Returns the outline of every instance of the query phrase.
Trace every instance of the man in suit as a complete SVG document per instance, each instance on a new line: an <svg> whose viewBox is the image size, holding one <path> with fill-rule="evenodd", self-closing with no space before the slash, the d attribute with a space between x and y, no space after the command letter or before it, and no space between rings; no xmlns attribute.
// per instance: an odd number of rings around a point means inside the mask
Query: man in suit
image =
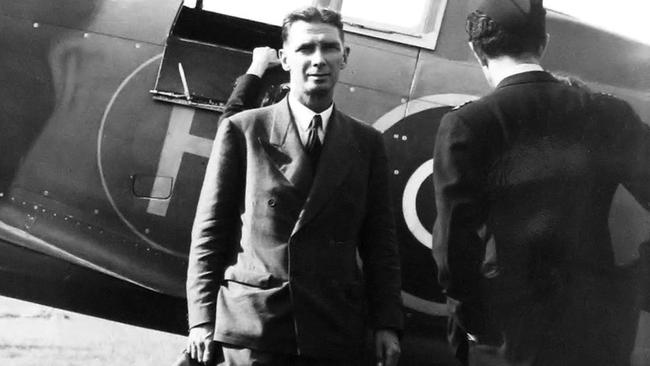
<svg viewBox="0 0 650 366"><path fill-rule="evenodd" d="M467 21L470 45L494 91L447 114L441 122L434 152L434 179L437 213L433 236L433 254L438 267L438 277L448 296L456 346L468 341L462 359L472 365L621 365L629 363L629 347L619 344L625 318L631 315L620 302L626 285L615 264L608 226L608 219L612 198L620 183L648 208L650 200L650 132L627 103L608 95L593 93L581 87L560 82L538 64L548 41L545 29L545 11L541 0L483 0Z"/></svg>
<svg viewBox="0 0 650 366"><path fill-rule="evenodd" d="M222 345L226 365L357 365L364 343L366 325L373 327L377 361L383 365L395 365L399 355L398 334L402 328L400 269L393 219L389 201L387 160L380 132L337 111L332 99L339 72L346 66L349 50L344 44L340 14L329 10L311 7L290 13L283 22L283 48L280 52L281 65L290 75L290 94L273 106L238 113L221 121L208 165L193 228L188 270L187 290L190 331L188 346L191 357L207 363L212 357L212 340Z"/></svg>

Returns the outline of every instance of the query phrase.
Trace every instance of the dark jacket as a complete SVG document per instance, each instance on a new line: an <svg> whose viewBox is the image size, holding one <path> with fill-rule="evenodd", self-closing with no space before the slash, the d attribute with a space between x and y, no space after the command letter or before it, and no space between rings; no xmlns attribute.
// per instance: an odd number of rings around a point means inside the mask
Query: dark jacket
<svg viewBox="0 0 650 366"><path fill-rule="evenodd" d="M242 111L260 107L257 103L258 103L263 92L263 86L262 79L256 75L248 74L244 74L236 79L233 90L227 101L222 114L220 117L220 121Z"/></svg>
<svg viewBox="0 0 650 366"><path fill-rule="evenodd" d="M323 357L343 357L362 350L365 327L401 329L400 268L389 196L387 160L381 133L335 110L329 122L318 168L314 176L285 99L272 106L238 113L221 122L207 169L194 224L188 271L188 304L190 326L216 321L216 340L250 348Z"/></svg>
<svg viewBox="0 0 650 366"><path fill-rule="evenodd" d="M455 318L482 343L493 345L503 364L558 365L616 365L629 355L617 354L616 347L625 305L619 302L625 284L615 265L608 226L608 217L613 196L620 183L647 208L650 201L650 131L626 103L613 97L562 83L546 72L529 72L511 76L502 81L493 93L447 114L441 122L434 153L434 181L438 216L434 226L433 252L438 268L438 276L449 297L460 301ZM486 261L486 245L493 248Z"/></svg>

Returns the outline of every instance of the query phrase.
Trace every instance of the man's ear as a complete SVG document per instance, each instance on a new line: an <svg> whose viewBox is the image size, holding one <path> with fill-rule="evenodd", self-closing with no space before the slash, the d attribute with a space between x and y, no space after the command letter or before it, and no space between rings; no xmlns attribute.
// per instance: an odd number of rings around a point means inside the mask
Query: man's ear
<svg viewBox="0 0 650 366"><path fill-rule="evenodd" d="M343 52L343 61L341 65L341 69L344 69L347 65L350 52L350 48L347 46L345 46Z"/></svg>
<svg viewBox="0 0 650 366"><path fill-rule="evenodd" d="M474 56L480 65L480 66L485 67L487 67L487 60L483 57L479 56L475 50L472 42L468 42L468 44Z"/></svg>
<svg viewBox="0 0 650 366"><path fill-rule="evenodd" d="M286 71L290 71L290 67L288 63L287 56L287 52L283 49L285 48L280 48L278 51L279 58L282 68Z"/></svg>
<svg viewBox="0 0 650 366"><path fill-rule="evenodd" d="M539 53L540 59L542 59L547 49L547 47L550 41L550 34L548 33L546 33L544 42L543 43L540 48Z"/></svg>

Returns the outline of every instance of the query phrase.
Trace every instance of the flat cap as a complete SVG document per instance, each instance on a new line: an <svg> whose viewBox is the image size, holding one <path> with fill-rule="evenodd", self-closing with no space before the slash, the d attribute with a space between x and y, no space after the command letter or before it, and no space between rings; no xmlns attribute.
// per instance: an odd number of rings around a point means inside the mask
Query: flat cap
<svg viewBox="0 0 650 366"><path fill-rule="evenodd" d="M508 31L533 30L540 30L544 33L545 25L545 16L546 12L543 6L543 0L483 0L476 10L482 12Z"/></svg>

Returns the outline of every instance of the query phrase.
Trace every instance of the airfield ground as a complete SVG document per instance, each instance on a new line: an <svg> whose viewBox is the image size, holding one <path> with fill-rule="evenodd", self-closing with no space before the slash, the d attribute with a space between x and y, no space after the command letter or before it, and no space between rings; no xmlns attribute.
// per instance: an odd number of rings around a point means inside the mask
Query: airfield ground
<svg viewBox="0 0 650 366"><path fill-rule="evenodd" d="M185 340L182 336L136 327L4 297L0 297L0 366L171 366L184 346ZM650 335L642 331L637 337L636 351L632 358L632 366L650 366ZM442 343L423 339L413 338L405 348L414 349L421 349L443 348ZM431 365L447 365L452 364L448 357L439 358L443 351L432 349L439 356L431 358ZM650 329L650 314L644 313L641 320L642 329ZM407 355L403 355L401 365L412 365Z"/></svg>
<svg viewBox="0 0 650 366"><path fill-rule="evenodd" d="M185 342L184 337L167 333L141 328L65 311L0 296L0 366L165 366L170 366L177 357Z"/></svg>

